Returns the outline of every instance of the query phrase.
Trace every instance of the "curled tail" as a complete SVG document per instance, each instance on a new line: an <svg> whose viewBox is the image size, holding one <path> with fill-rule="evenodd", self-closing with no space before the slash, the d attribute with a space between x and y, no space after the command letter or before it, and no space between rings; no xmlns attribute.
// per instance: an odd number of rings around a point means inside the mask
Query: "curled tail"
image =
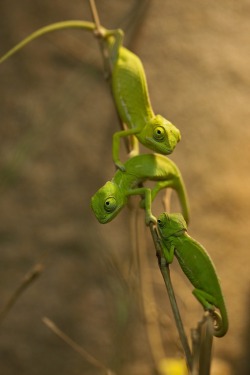
<svg viewBox="0 0 250 375"><path fill-rule="evenodd" d="M224 301L223 302L222 306L218 307L220 311L220 315L218 312L214 311L211 312L211 314L213 318L215 323L214 326L214 336L218 337L222 337L227 333L229 324L228 321L228 317Z"/></svg>
<svg viewBox="0 0 250 375"><path fill-rule="evenodd" d="M53 31L70 28L78 28L83 29L89 31L93 31L96 29L96 25L94 23L86 21L74 20L72 20L68 21L64 21L51 24L47 26L41 28L31 34L26 38L19 43L10 50L3 56L0 59L0 64L18 51L30 42L39 37L45 34L49 33Z"/></svg>
<svg viewBox="0 0 250 375"><path fill-rule="evenodd" d="M176 185L176 189L180 202L182 209L183 216L187 224L189 223L189 206L188 199L184 182L181 175L179 173L178 181Z"/></svg>

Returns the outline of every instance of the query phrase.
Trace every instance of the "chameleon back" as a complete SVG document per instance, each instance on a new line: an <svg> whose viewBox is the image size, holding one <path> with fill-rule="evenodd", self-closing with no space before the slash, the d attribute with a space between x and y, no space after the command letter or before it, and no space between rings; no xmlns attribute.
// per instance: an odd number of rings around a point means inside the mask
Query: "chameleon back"
<svg viewBox="0 0 250 375"><path fill-rule="evenodd" d="M119 50L118 58L114 64L112 78L113 95L118 109L123 122L125 122L129 128L138 127L139 125L142 127L154 116L149 99L146 78L143 66L140 59L134 54L122 46Z"/></svg>
<svg viewBox="0 0 250 375"><path fill-rule="evenodd" d="M183 271L189 279L195 288L202 289L209 293L213 295L218 299L223 298L219 281L216 272L215 267L210 257L202 245L192 238L186 234L176 237L171 237L171 243L174 243L176 245L175 250L175 254L181 267Z"/></svg>
<svg viewBox="0 0 250 375"><path fill-rule="evenodd" d="M141 181L148 179L154 181L166 180L166 178L178 179L180 178L180 174L179 170L173 161L160 154L156 154L141 154L130 159L128 159L125 163L127 173L135 176L141 179Z"/></svg>

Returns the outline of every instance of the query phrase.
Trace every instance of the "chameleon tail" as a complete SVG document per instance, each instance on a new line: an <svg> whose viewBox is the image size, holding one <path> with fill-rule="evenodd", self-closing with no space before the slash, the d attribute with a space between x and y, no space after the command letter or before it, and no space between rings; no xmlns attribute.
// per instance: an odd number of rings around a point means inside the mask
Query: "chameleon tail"
<svg viewBox="0 0 250 375"><path fill-rule="evenodd" d="M189 223L189 207L187 195L186 190L183 179L182 179L181 175L179 175L177 185L175 189L177 191L180 202L182 208L183 216L187 224Z"/></svg>
<svg viewBox="0 0 250 375"><path fill-rule="evenodd" d="M51 24L47 26L41 28L31 34L11 49L4 55L0 58L0 63L4 62L7 59L18 51L30 42L39 37L47 33L58 30L70 28L78 28L83 29L89 31L93 31L96 29L96 25L94 23L86 21L71 20L69 21L64 21Z"/></svg>
<svg viewBox="0 0 250 375"><path fill-rule="evenodd" d="M228 329L228 318L224 302L223 300L223 306L220 307L220 315L218 312L214 311L211 312L211 314L215 322L214 329L214 336L218 337L222 337L227 333Z"/></svg>

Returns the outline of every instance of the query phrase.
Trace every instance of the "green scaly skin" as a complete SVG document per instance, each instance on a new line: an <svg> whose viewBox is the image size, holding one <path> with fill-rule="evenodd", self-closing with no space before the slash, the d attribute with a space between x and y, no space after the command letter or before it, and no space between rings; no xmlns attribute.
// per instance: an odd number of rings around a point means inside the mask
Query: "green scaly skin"
<svg viewBox="0 0 250 375"><path fill-rule="evenodd" d="M144 198L140 206L145 208L146 222L147 226L151 222L156 223L156 219L151 212L151 203L159 191L164 188L172 188L177 192L185 219L188 221L189 217L189 212L186 191L180 172L175 164L171 160L160 154L144 154L133 157L125 162L126 172L118 170L115 174L112 180L107 182L91 199L91 206L99 222L103 224L109 222L114 219L121 210L127 203L129 195L142 195ZM143 187L135 188L146 180L157 181L153 189Z"/></svg>
<svg viewBox="0 0 250 375"><path fill-rule="evenodd" d="M128 130L121 131L114 134L113 139L113 159L117 167L124 171L125 168L119 159L119 147L120 137L132 135L142 144L155 152L167 155L172 153L177 143L181 138L179 130L170 122L161 116L154 114L149 97L145 73L141 60L133 53L122 46L123 36L123 31L119 29L113 31L103 30L104 37L107 41L113 66L112 81L113 94L120 117L127 126ZM134 150L132 151L133 157L137 152L138 142L134 140Z"/></svg>
<svg viewBox="0 0 250 375"><path fill-rule="evenodd" d="M0 58L1 63L32 41L37 38L48 33L58 30L70 28L77 28L95 33L106 40L108 47L113 67L112 72L112 82L113 94L120 117L127 126L128 130L116 132L113 137L113 159L117 167L124 171L125 169L124 165L119 159L119 151L120 137L132 136L133 146L130 156L138 155L138 141L148 148L156 152L167 155L172 153L176 145L180 140L180 132L173 124L159 115L155 115L150 104L146 79L143 66L140 59L133 53L122 46L123 38L123 31L119 29L117 30L108 30L103 27L97 32L95 23L84 21L73 20L55 23L44 27L31 34Z"/></svg>
<svg viewBox="0 0 250 375"><path fill-rule="evenodd" d="M178 213L170 214L164 213L159 216L157 223L158 229L161 239L161 244L164 255L168 264L172 262L175 255L182 269L194 287L193 294L203 306L204 310L209 310L217 322L217 324L214 329L214 336L221 337L225 335L228 329L228 317L223 295L221 289L220 284L213 262L204 248L204 247L187 234L187 225L182 215ZM220 312L220 315L214 311L214 306L218 308Z"/></svg>

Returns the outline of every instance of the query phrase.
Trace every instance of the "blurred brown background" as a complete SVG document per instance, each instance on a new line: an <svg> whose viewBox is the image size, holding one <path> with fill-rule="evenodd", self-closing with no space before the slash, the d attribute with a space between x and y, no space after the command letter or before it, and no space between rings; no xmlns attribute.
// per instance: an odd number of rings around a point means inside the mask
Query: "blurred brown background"
<svg viewBox="0 0 250 375"><path fill-rule="evenodd" d="M120 374L153 374L153 362L147 338L144 318L138 302L141 293L137 283L132 280L129 266L133 257L128 208L124 209L114 221L106 225L99 225L90 208L90 198L114 173L111 152L112 134L119 128L111 97L103 75L102 59L97 42L90 33L68 29L38 39L0 66L0 179L1 199L0 222L0 309L4 306L28 270L43 259L45 269L41 276L18 300L0 327L0 373L6 375L99 374L100 370L94 368L51 332L42 322L42 317L47 316L90 353ZM233 374L249 375L249 312L250 302L249 279L250 207L249 148L250 42L250 5L247 0L197 1L151 1L145 14L141 10L147 1L96 0L102 24L108 28L122 27L126 34L125 44L141 57L146 71L153 110L171 120L181 131L182 139L171 158L180 168L189 194L191 213L190 234L205 246L213 259L220 277L228 308L231 329L224 338L214 340L214 357L225 360ZM92 20L88 1L61 1L0 0L0 56L34 30L53 22L71 19ZM163 313L160 322L166 356L183 356L165 289L157 267L150 235L146 229L147 248L157 305ZM187 334L202 316L202 309L191 294L192 289L176 265L172 267L173 282ZM152 207L156 216L163 211L160 196ZM172 210L180 208L173 193ZM134 264L133 273L139 273Z"/></svg>

